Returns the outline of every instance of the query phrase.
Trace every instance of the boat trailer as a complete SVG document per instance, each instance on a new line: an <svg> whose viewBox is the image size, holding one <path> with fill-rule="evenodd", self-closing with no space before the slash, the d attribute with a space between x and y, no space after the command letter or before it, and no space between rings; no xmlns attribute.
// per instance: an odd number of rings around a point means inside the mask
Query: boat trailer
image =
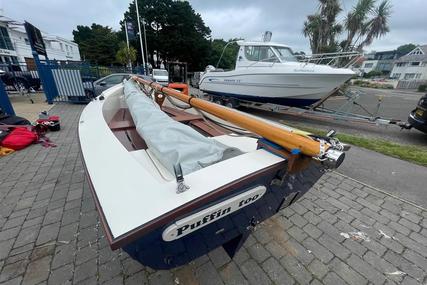
<svg viewBox="0 0 427 285"><path fill-rule="evenodd" d="M350 88L342 89L338 88L317 102L307 107L292 107L269 103L261 103L248 101L232 98L226 98L208 94L199 95L218 104L224 105L231 108L244 107L273 112L291 116L299 118L312 119L325 122L344 122L362 126L379 126L392 125L400 127L402 129L409 129L412 127L408 122L396 119L386 118L379 115L382 101L382 97L379 97L375 110L371 112L364 106L357 101L363 95L362 91ZM333 98L342 98L346 101L335 109L326 108L324 103ZM360 114L354 113L354 107L358 106L365 114Z"/></svg>

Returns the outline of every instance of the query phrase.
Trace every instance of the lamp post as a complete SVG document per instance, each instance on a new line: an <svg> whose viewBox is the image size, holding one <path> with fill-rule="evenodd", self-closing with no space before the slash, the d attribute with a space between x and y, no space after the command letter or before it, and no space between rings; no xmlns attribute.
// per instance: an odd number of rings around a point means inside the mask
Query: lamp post
<svg viewBox="0 0 427 285"><path fill-rule="evenodd" d="M145 24L145 20L144 18L142 19L143 25L144 38L145 46L146 57L147 67L148 65L148 49L147 44L146 33Z"/></svg>

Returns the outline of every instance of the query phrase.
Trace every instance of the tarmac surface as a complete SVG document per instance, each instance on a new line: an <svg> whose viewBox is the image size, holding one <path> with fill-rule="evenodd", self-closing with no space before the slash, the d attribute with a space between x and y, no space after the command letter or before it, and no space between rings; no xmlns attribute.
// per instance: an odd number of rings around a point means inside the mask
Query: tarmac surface
<svg viewBox="0 0 427 285"><path fill-rule="evenodd" d="M403 129L395 125L368 126L337 121L322 122L318 120L313 120L265 111L253 109L245 108L243 110L252 114L260 116L294 126L306 126L314 128L329 130L333 128L339 132L376 138L383 139L403 144L407 144L418 145L427 147L427 134L414 129L409 130ZM378 115L385 118L400 120L406 123L409 114L416 106L423 93L413 91L397 90L389 90L353 87L352 88L361 92L362 94L357 101L360 104L371 113L375 113L379 97L382 100ZM347 100L343 97L335 97L325 101L325 107L335 110L341 106ZM368 115L360 106L353 106L353 112L357 114Z"/></svg>
<svg viewBox="0 0 427 285"><path fill-rule="evenodd" d="M156 271L137 263L122 251L111 251L105 239L84 173L78 145L76 130L79 115L84 106L78 105L58 104L50 112L62 117L62 131L48 135L58 146L54 148L44 148L40 145L34 145L21 151L0 159L0 284L272 284L427 284L427 211L423 208L384 192L368 185L371 181L362 177L364 184L337 172L329 172L299 201L258 226L238 254L231 260L221 247L187 265L168 271ZM343 165L343 169L350 167L357 158L357 153L347 158L349 165ZM394 176L389 176L390 183L396 180ZM372 156L375 161L384 158ZM371 169L379 168L372 164ZM384 161L388 164L395 161Z"/></svg>

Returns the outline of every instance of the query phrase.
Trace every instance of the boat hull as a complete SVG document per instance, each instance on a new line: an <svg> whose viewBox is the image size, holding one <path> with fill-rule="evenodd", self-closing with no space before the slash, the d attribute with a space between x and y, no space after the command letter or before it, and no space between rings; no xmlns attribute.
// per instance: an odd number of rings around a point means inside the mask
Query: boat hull
<svg viewBox="0 0 427 285"><path fill-rule="evenodd" d="M345 73L326 74L304 73L248 73L244 73L236 71L228 72L209 72L204 75L200 82L200 90L216 96L235 98L241 100L263 103L270 103L289 106L307 106L313 104L332 92L350 78L353 75Z"/></svg>
<svg viewBox="0 0 427 285"><path fill-rule="evenodd" d="M267 190L265 194L255 202L212 223L200 228L188 235L172 241L164 241L162 235L172 223L163 225L141 238L121 248L137 261L154 269L169 269L186 264L218 247L222 246L231 258L240 248L254 229L257 224L273 216L282 209L287 207L304 195L323 174L321 165L312 163L310 167L294 175L283 173L283 168L274 168L250 181L250 179L244 181L236 189L221 196L200 208L177 218L176 220L182 219L239 194L259 186L265 186ZM282 176L286 177L281 181L277 178Z"/></svg>

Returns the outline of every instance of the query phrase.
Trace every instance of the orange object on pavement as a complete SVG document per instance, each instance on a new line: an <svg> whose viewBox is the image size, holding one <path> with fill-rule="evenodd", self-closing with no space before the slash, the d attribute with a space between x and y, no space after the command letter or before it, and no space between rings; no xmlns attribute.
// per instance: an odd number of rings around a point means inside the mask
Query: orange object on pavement
<svg viewBox="0 0 427 285"><path fill-rule="evenodd" d="M12 149L0 146L0 157L2 157L10 154L14 152L14 150Z"/></svg>

